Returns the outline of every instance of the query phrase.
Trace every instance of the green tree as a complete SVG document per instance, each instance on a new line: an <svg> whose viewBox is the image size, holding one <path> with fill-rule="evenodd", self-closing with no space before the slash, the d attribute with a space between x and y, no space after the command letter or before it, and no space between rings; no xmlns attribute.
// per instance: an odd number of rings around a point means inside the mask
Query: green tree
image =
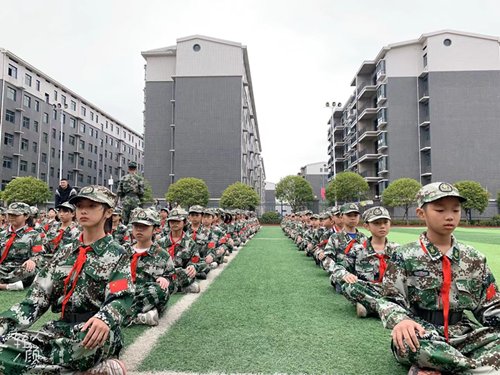
<svg viewBox="0 0 500 375"><path fill-rule="evenodd" d="M467 223L470 223L472 218L472 210L475 210L482 214L488 206L489 195L487 191L482 187L480 183L473 181L459 181L454 184L462 196L468 200L464 203L462 203L462 207L466 213L466 217Z"/></svg>
<svg viewBox="0 0 500 375"><path fill-rule="evenodd" d="M206 183L201 179L189 177L180 179L176 182L170 185L165 197L168 202L176 202L181 206L187 208L193 205L199 205L206 206L209 199L209 192Z"/></svg>
<svg viewBox="0 0 500 375"><path fill-rule="evenodd" d="M314 200L313 190L309 182L302 177L290 175L283 178L276 184L276 198L281 201L289 203L294 213L305 206L305 204Z"/></svg>
<svg viewBox="0 0 500 375"><path fill-rule="evenodd" d="M260 203L260 198L253 188L245 184L240 182L236 182L225 189L221 197L220 204L221 208L236 208L248 210L254 210L256 206Z"/></svg>
<svg viewBox="0 0 500 375"><path fill-rule="evenodd" d="M422 185L416 180L411 178L402 178L392 181L387 188L383 191L382 200L383 205L391 207L404 207L404 216L407 226L409 223L409 217L408 212L410 207L416 203L416 195Z"/></svg>
<svg viewBox="0 0 500 375"><path fill-rule="evenodd" d="M48 186L45 182L34 177L17 177L8 183L2 193L3 200L8 204L15 202L22 202L33 205L46 203L52 196L51 192Z"/></svg>
<svg viewBox="0 0 500 375"><path fill-rule="evenodd" d="M335 204L335 202L354 202L359 201L366 196L365 195L369 188L368 184L363 177L356 173L348 171L349 172L339 172L336 176L328 185L326 191L326 198L330 204Z"/></svg>
<svg viewBox="0 0 500 375"><path fill-rule="evenodd" d="M152 188L150 182L146 179L144 179L144 194L141 200L141 203L144 204L148 205L149 204L153 204L155 201L153 194Z"/></svg>

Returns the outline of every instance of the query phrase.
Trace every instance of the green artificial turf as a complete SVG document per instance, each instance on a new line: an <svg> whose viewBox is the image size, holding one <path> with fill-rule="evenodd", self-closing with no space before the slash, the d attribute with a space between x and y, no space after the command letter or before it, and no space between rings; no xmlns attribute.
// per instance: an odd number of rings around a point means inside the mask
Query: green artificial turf
<svg viewBox="0 0 500 375"><path fill-rule="evenodd" d="M139 370L241 373L374 374L404 374L408 371L397 364L390 353L390 332L384 329L378 319L372 318L361 320L355 316L354 307L341 296L334 294L325 272L317 267L312 260L296 250L294 244L283 235L279 227L264 227L210 287L207 291L157 343L151 353L141 365Z"/></svg>

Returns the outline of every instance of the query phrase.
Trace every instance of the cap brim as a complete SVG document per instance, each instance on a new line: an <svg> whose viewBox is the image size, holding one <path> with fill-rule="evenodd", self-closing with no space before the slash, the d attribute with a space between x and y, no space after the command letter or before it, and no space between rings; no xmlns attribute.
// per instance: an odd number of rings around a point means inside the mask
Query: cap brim
<svg viewBox="0 0 500 375"><path fill-rule="evenodd" d="M377 216L373 218L371 218L368 220L365 221L369 223L380 219L386 219L391 221L393 220L389 217L391 216L384 215L379 215L381 216Z"/></svg>
<svg viewBox="0 0 500 375"><path fill-rule="evenodd" d="M109 201L106 200L93 197L83 196L78 196L71 198L69 201L70 204L77 205L75 204L83 199L87 199L98 203L106 204L112 208L114 208L114 203L112 206Z"/></svg>
<svg viewBox="0 0 500 375"><path fill-rule="evenodd" d="M149 221L145 220L134 220L136 221L131 221L130 224L141 224L149 226L154 226L155 224Z"/></svg>

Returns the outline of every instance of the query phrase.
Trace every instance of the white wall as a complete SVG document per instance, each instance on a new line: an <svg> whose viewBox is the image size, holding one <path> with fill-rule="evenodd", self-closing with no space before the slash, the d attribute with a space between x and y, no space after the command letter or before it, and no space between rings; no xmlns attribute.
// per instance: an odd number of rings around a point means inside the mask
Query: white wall
<svg viewBox="0 0 500 375"><path fill-rule="evenodd" d="M387 51L385 56L386 64L386 77L416 77L422 72L423 68L422 55L423 57L422 45L418 43L415 44L397 47L394 47Z"/></svg>
<svg viewBox="0 0 500 375"><path fill-rule="evenodd" d="M147 56L146 59L147 63L146 68L146 81L173 81L172 76L176 75L176 56L175 55L171 56Z"/></svg>

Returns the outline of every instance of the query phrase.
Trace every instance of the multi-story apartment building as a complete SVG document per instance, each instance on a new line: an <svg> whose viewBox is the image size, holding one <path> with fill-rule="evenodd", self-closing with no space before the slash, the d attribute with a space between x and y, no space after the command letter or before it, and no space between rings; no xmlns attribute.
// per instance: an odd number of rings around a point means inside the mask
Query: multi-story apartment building
<svg viewBox="0 0 500 375"><path fill-rule="evenodd" d="M246 47L238 43L198 35L178 39L175 46L146 51L141 54L146 61L145 72L145 175L151 183L155 197L163 197L170 184L184 177L202 178L207 184L211 199L217 201L226 187L236 182L243 182L254 188L264 202L265 186L265 171L261 151L261 145L247 51Z"/></svg>
<svg viewBox="0 0 500 375"><path fill-rule="evenodd" d="M402 177L414 178L424 184L434 181L450 181L471 180L478 181L495 196L500 187L498 176L499 169L494 160L500 160L499 138L500 106L498 99L500 95L500 38L448 30L424 34L418 39L389 45L381 49L375 59L363 62L352 81L353 93L342 108L335 110L329 123L329 157L330 177L339 172L347 170L359 172L368 182L373 196L380 195L389 182Z"/></svg>
<svg viewBox="0 0 500 375"><path fill-rule="evenodd" d="M34 176L48 183L49 187L55 189L61 176L68 179L71 185L77 187L93 184L109 186L110 179L116 183L127 170L128 161L133 160L137 162L140 170L143 170L143 139L142 135L128 127L85 99L9 51L0 48L0 134L1 138L0 156L2 163L0 170L0 179L3 187L12 179L19 176Z"/></svg>
<svg viewBox="0 0 500 375"><path fill-rule="evenodd" d="M328 183L328 173L329 169L326 162L316 162L302 166L298 175L307 180L311 185L313 191L313 195L320 201L324 201L325 199L326 188Z"/></svg>

